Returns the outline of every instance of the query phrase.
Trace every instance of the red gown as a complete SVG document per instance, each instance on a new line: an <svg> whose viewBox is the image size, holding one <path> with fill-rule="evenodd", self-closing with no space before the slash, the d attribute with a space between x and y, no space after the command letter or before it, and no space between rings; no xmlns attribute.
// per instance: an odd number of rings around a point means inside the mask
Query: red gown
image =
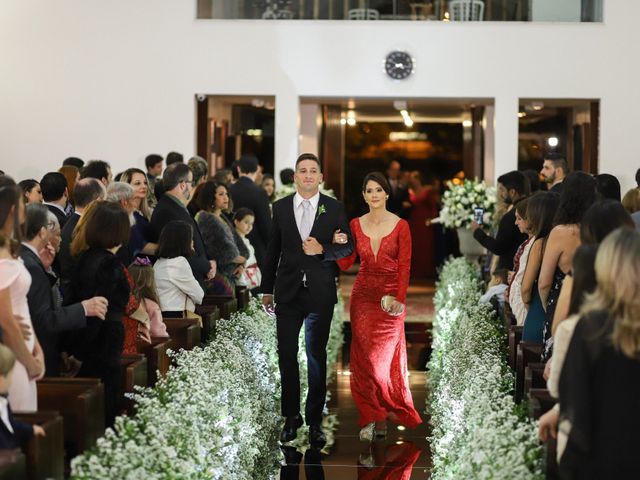
<svg viewBox="0 0 640 480"><path fill-rule="evenodd" d="M383 238L375 259L370 240L362 231L358 217L351 221L350 225L355 245L354 254L337 262L344 271L354 263L357 254L360 258L360 268L351 295L350 315L352 331L350 362L352 396L359 411L359 425L362 427L370 423L388 419L412 428L423 422L413 404L407 376L407 357L404 327L405 312L399 316L392 316L383 311L380 304L381 297L388 294L395 296L398 301L405 303L409 280L411 256L411 234L407 222L401 219L391 233Z"/></svg>

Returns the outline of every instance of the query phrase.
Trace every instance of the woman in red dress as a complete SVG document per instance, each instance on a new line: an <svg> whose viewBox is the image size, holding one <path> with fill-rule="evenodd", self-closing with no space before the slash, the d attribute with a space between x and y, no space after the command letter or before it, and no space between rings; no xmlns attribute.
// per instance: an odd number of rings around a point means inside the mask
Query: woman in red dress
<svg viewBox="0 0 640 480"><path fill-rule="evenodd" d="M386 205L390 190L389 184L382 174L375 172L367 175L363 183L363 196L369 207L369 213L352 220L350 224L355 246L352 256L337 261L341 268L346 271L354 262L357 254L360 258L360 268L351 295L350 319L353 333L350 358L350 379L352 394L359 412L360 438L371 442L376 434L385 436L387 418L411 428L418 426L422 421L413 404L407 376L407 357L404 328L406 294L409 281L411 254L411 236L407 222L387 210ZM334 237L335 242L343 244L347 236L338 231ZM384 311L381 304L382 296L394 296Z"/></svg>
<svg viewBox="0 0 640 480"><path fill-rule="evenodd" d="M417 170L410 173L409 182L411 188L410 195L410 201L412 205L411 212L408 220L410 227L412 241L415 248L411 261L411 273L413 278L435 278L434 240L433 227L426 223L438 215L435 196L431 187L425 184L422 174Z"/></svg>

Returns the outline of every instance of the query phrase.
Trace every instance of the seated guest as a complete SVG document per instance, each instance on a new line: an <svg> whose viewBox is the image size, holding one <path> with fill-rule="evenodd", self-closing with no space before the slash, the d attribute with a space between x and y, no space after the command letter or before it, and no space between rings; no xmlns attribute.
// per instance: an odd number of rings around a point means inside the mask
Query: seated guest
<svg viewBox="0 0 640 480"><path fill-rule="evenodd" d="M60 172L49 172L43 177L40 183L44 204L56 217L60 226L63 227L67 219L66 209L68 201L68 191L66 178Z"/></svg>
<svg viewBox="0 0 640 480"><path fill-rule="evenodd" d="M73 336L71 351L75 358L83 363L77 375L87 377L100 377L105 385L105 416L107 426L112 426L117 412L117 407L121 392L120 377L120 366L124 337L123 317L129 303L131 290L125 267L114 253L128 240L130 227L128 215L118 203L106 201L95 203L95 207L83 217L87 250L80 251L77 247L78 237L74 238L71 250L72 255L78 257L72 279L70 293L70 301L80 301L97 296L104 297L108 303L104 321L88 313L86 327Z"/></svg>
<svg viewBox="0 0 640 480"><path fill-rule="evenodd" d="M239 276L248 254L243 242L240 244L243 250L243 256L238 248L241 238L236 242L237 235L223 212L228 209L229 201L229 194L226 185L208 181L197 188L189 205L189 210L194 217L202 235L208 257L216 261L217 273L213 280L207 283L207 292L212 294L227 295L233 296L235 291L235 281Z"/></svg>
<svg viewBox="0 0 640 480"><path fill-rule="evenodd" d="M39 182L33 179L30 179L22 181L18 184L22 190L24 197L24 203L43 203L43 198L41 188Z"/></svg>
<svg viewBox="0 0 640 480"><path fill-rule="evenodd" d="M487 291L479 298L479 303L489 303L493 297L496 297L500 305L504 307L505 301L505 293L508 287L507 275L508 271L504 270L495 270L492 274L489 282L487 286Z"/></svg>
<svg viewBox="0 0 640 480"><path fill-rule="evenodd" d="M515 210L512 208L501 218L495 239L484 232L479 224L472 222L473 237L484 247L499 258L496 268L512 271L514 257L520 245L527 239L527 235L521 233L515 223ZM515 204L519 199L528 196L530 191L529 181L520 171L512 171L498 177L498 195L509 205Z"/></svg>
<svg viewBox="0 0 640 480"><path fill-rule="evenodd" d="M154 265L155 282L163 316L175 318L181 318L186 311L195 312L195 304L200 304L204 296L204 291L194 276L188 260L194 253L193 246L193 230L190 224L180 221L171 221L164 227L160 236L158 252L158 259Z"/></svg>
<svg viewBox="0 0 640 480"><path fill-rule="evenodd" d="M96 200L104 200L106 197L106 192L103 184L96 179L92 178L78 180L74 188L75 210L69 217L61 232L61 239L60 250L58 257L61 269L60 271L63 296L69 281L69 276L73 268L73 260L70 253L70 247L74 232L79 220L90 203Z"/></svg>
<svg viewBox="0 0 640 480"><path fill-rule="evenodd" d="M27 298L29 310L35 333L43 349L47 376L60 376L60 334L86 327L86 316L94 316L103 318L106 310L106 299L99 296L92 296L73 302L63 307L56 303L52 288L55 280L49 271L53 259L50 254L45 253L50 240L51 230L55 225L56 219L44 206L32 204L27 207L27 224L24 241L20 254L24 264L31 276L31 284L28 291Z"/></svg>
<svg viewBox="0 0 640 480"><path fill-rule="evenodd" d="M75 186L78 180L80 180L80 173L79 169L74 166L66 165L68 166L63 166L57 171L64 175L67 182L68 202L66 207L65 212L68 216L73 212L75 203L73 193Z"/></svg>
<svg viewBox="0 0 640 480"><path fill-rule="evenodd" d="M528 311L528 307L522 300L521 289L525 271L530 251L534 241L534 237L529 227L526 215L528 204L528 199L526 198L518 202L515 207L516 213L516 224L520 232L528 235L528 238L520 246L514 258L514 271L506 294L510 309L516 320L516 325L523 325Z"/></svg>
<svg viewBox="0 0 640 480"><path fill-rule="evenodd" d="M241 276L236 281L236 285L246 286L250 291L260 286L261 282L261 272L257 264L255 255L255 251L250 241L247 236L252 230L255 218L253 212L247 208L239 208L234 215L234 221L237 233L244 243L247 249L248 254L244 269Z"/></svg>
<svg viewBox="0 0 640 480"><path fill-rule="evenodd" d="M195 278L204 287L205 279L211 279L215 276L216 268L215 262L208 259L202 237L196 223L188 211L186 206L191 198L193 175L188 166L181 163L177 163L166 168L163 174L162 185L164 193L159 199L151 218L152 239L156 241L164 227L170 222L176 220L183 221L192 226L195 255L190 256L188 260Z"/></svg>
<svg viewBox="0 0 640 480"><path fill-rule="evenodd" d="M121 181L127 183L133 187L134 193L132 203L134 209L133 214L135 222L131 230L131 237L128 244L128 248L133 259L139 255L155 255L157 244L151 242L152 235L150 222L151 214L151 210L148 203L148 195L149 187L147 178L142 170L135 168L130 168L123 172Z"/></svg>
<svg viewBox="0 0 640 480"><path fill-rule="evenodd" d="M112 181L112 173L110 165L106 162L101 160L90 160L82 169L81 174L81 178L95 178L101 182L106 188Z"/></svg>
<svg viewBox="0 0 640 480"><path fill-rule="evenodd" d="M597 190L600 195L603 199L610 199L615 200L619 202L621 201L621 187L619 182L617 178L610 174L603 173L595 176L597 184Z"/></svg>
<svg viewBox="0 0 640 480"><path fill-rule="evenodd" d="M7 395L10 390L13 383L12 375L16 361L15 354L6 346L0 343L0 450L22 448L33 435L41 436L45 436L45 432L41 426L28 424L15 419L8 401Z"/></svg>
<svg viewBox="0 0 640 480"><path fill-rule="evenodd" d="M638 478L637 452L639 447L638 432L640 425L640 340L640 305L638 295L640 280L640 233L627 230L616 230L603 241L597 253L595 265L597 287L593 295L589 297L581 310L581 317L576 326L562 370L559 387L560 399L560 430L568 433L567 443L559 465L562 478L599 478L625 479Z"/></svg>
<svg viewBox="0 0 640 480"><path fill-rule="evenodd" d="M142 305L149 319L149 332L151 337L167 337L168 335L165 323L163 321L160 306L160 302L155 281L155 274L151 263L147 257L138 257L128 268L130 274L134 282L136 293L141 300Z"/></svg>

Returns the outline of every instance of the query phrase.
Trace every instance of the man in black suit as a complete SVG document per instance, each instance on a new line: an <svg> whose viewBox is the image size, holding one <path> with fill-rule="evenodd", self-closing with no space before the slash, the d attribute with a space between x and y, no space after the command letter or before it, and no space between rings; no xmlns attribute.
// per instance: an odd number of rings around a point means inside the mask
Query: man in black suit
<svg viewBox="0 0 640 480"><path fill-rule="evenodd" d="M151 218L151 228L154 242L158 241L161 231L168 222L175 220L181 220L192 226L195 252L188 260L195 278L204 287L205 279L210 279L215 276L216 266L215 261L208 259L199 228L186 207L192 193L193 174L187 165L183 163L174 163L166 168L163 174L162 180L165 191L163 195L159 200Z"/></svg>
<svg viewBox="0 0 640 480"><path fill-rule="evenodd" d="M264 269L266 249L270 238L270 233L271 215L269 207L269 199L265 191L259 186L255 182L258 170L258 162L257 157L250 155L240 157L238 164L239 179L233 184L228 187L232 198L234 209L243 208L248 208L254 212L255 216L254 228L248 236L251 243L255 250L256 259L260 269Z"/></svg>
<svg viewBox="0 0 640 480"><path fill-rule="evenodd" d="M496 270L503 269L512 272L514 257L520 245L527 239L527 235L520 232L515 223L515 208L512 207L502 218L495 238L485 233L476 222L472 222L473 236L480 244L499 257ZM529 195L530 191L529 179L522 173L518 171L512 171L498 177L498 194L508 205L514 205L521 199Z"/></svg>
<svg viewBox="0 0 640 480"><path fill-rule="evenodd" d="M569 172L568 164L564 156L550 153L545 156L543 162L543 166L540 172L544 177L545 182L548 186L548 190L560 194L563 189L563 183L566 176Z"/></svg>
<svg viewBox="0 0 640 480"><path fill-rule="evenodd" d="M43 206L38 204L28 204L27 208L25 237L20 254L25 266L31 275L32 281L27 296L29 310L35 333L44 353L46 371L45 376L60 376L60 333L86 327L86 316L94 316L104 319L107 309L107 300L103 297L96 297L68 306L60 307L55 304L52 288L56 280L50 269L55 255L50 242L51 232L57 225L56 217Z"/></svg>
<svg viewBox="0 0 640 480"><path fill-rule="evenodd" d="M60 226L64 226L68 218L65 211L68 201L68 196L67 181L63 174L56 172L50 172L45 174L40 183L44 204L56 217Z"/></svg>
<svg viewBox="0 0 640 480"><path fill-rule="evenodd" d="M396 214L402 218L407 218L408 214L408 209L407 205L409 201L409 196L408 187L402 179L402 171L400 162L396 160L391 160L387 166L386 175L388 181L391 188L391 193L387 202L387 207L389 211Z"/></svg>
<svg viewBox="0 0 640 480"><path fill-rule="evenodd" d="M73 232L80 218L89 204L93 201L99 199L104 200L106 196L106 192L102 183L98 180L94 178L86 178L78 181L75 186L73 192L73 196L75 203L75 211L71 213L67 221L61 231L61 239L60 250L57 257L60 266L60 270L63 296L70 280L70 276L73 268L73 261L70 252L70 245L73 238Z"/></svg>
<svg viewBox="0 0 640 480"><path fill-rule="evenodd" d="M295 439L297 428L301 427L299 373L297 357L299 329L305 324L305 339L308 364L309 388L305 411L305 421L309 425L310 445L321 448L326 440L320 427L326 396L326 347L337 294L335 279L339 272L335 260L351 255L353 248L350 231L342 203L332 198L319 193L319 186L322 180L321 165L315 154L301 154L296 163L295 182L298 192L276 202L273 207L272 235L268 246L261 286L265 308L271 309L274 299L273 294L275 290L279 363L282 383L281 409L286 421L280 439L284 443ZM348 241L344 244L332 244L333 234L337 230L347 233Z"/></svg>

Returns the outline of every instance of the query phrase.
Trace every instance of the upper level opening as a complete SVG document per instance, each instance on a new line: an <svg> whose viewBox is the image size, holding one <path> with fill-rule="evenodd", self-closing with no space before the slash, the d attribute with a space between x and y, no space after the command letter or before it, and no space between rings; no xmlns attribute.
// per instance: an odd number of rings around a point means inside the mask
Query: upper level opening
<svg viewBox="0 0 640 480"><path fill-rule="evenodd" d="M406 0L197 0L197 18L202 19L252 19L275 20L341 20L362 21L366 20L427 21L498 21L521 22L602 22L603 0Z"/></svg>

